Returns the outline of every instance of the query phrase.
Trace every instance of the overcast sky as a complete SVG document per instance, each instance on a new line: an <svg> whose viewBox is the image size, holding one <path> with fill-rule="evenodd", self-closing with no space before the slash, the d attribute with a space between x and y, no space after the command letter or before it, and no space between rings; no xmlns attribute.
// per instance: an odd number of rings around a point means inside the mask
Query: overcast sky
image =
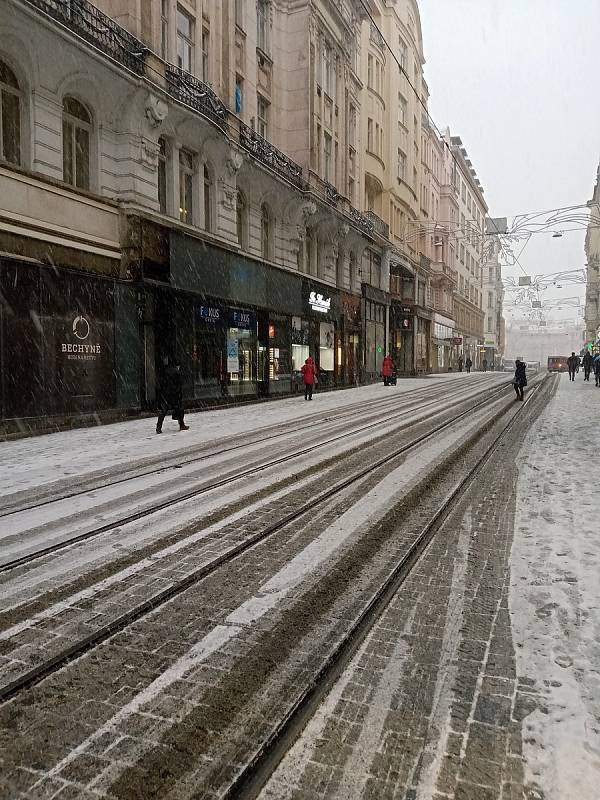
<svg viewBox="0 0 600 800"><path fill-rule="evenodd" d="M425 57L425 75L431 93L430 112L439 129L449 125L454 135L460 135L485 190L485 195L492 216L507 216L581 203L591 198L600 154L600 0L418 0L421 11ZM529 243L519 260L527 272L537 274L584 267L583 232L552 239L551 234L537 234ZM547 298L583 296L585 287L574 285L547 292ZM508 276L522 274L517 266L505 270ZM575 317L575 310L564 310L562 316Z"/></svg>

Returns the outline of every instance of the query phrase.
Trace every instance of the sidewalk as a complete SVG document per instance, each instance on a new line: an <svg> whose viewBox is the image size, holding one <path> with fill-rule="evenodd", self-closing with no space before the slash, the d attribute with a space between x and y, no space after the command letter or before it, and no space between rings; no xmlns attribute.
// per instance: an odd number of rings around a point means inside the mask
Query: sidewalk
<svg viewBox="0 0 600 800"><path fill-rule="evenodd" d="M526 784L537 786L544 800L595 800L600 793L600 490L598 480L600 434L597 427L600 414L600 390L591 383L584 383L581 372L571 384L563 374L557 393L524 439L518 476L514 540L511 563L510 609L517 664L517 674L531 678L529 712L523 721L523 752L526 768Z"/></svg>

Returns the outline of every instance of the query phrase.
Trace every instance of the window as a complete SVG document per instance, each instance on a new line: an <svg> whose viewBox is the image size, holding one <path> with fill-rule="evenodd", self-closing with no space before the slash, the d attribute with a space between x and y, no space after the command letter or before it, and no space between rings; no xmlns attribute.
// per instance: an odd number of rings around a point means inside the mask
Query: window
<svg viewBox="0 0 600 800"><path fill-rule="evenodd" d="M348 142L352 148L356 148L356 136L357 114L356 107L351 104L349 108Z"/></svg>
<svg viewBox="0 0 600 800"><path fill-rule="evenodd" d="M332 137L328 133L324 133L324 179L329 182L331 182L332 176Z"/></svg>
<svg viewBox="0 0 600 800"><path fill-rule="evenodd" d="M348 198L351 204L354 204L355 200L355 182L354 178L350 177L348 179Z"/></svg>
<svg viewBox="0 0 600 800"><path fill-rule="evenodd" d="M205 163L203 169L204 219L204 229L211 232L213 226L212 213L212 183L210 173L208 166Z"/></svg>
<svg viewBox="0 0 600 800"><path fill-rule="evenodd" d="M160 137L158 142L159 146L158 159L158 200L160 213L167 214L167 159L168 155L166 138Z"/></svg>
<svg viewBox="0 0 600 800"><path fill-rule="evenodd" d="M260 95L258 95L257 106L257 128L259 135L266 139L268 138L269 108L269 103Z"/></svg>
<svg viewBox="0 0 600 800"><path fill-rule="evenodd" d="M21 160L20 147L20 126L21 104L21 94L16 77L7 65L0 61L0 159L19 166Z"/></svg>
<svg viewBox="0 0 600 800"><path fill-rule="evenodd" d="M236 222L238 243L241 249L247 249L247 208L245 198L241 191L238 190L237 194L236 209Z"/></svg>
<svg viewBox="0 0 600 800"><path fill-rule="evenodd" d="M488 316L487 323L487 331L488 333L492 333L494 329L493 328L493 320L491 316Z"/></svg>
<svg viewBox="0 0 600 800"><path fill-rule="evenodd" d="M269 20L270 4L269 0L258 0L257 7L257 44L259 49L268 54L269 52Z"/></svg>
<svg viewBox="0 0 600 800"><path fill-rule="evenodd" d="M192 73L194 69L194 19L179 7L177 9L177 63L179 68L187 72Z"/></svg>
<svg viewBox="0 0 600 800"><path fill-rule="evenodd" d="M462 243L460 246L460 261L463 265L465 262L465 247Z"/></svg>
<svg viewBox="0 0 600 800"><path fill-rule="evenodd" d="M63 101L63 180L67 183L78 188L86 190L90 189L90 148L91 118L85 107L75 98L66 96Z"/></svg>
<svg viewBox="0 0 600 800"><path fill-rule="evenodd" d="M242 77L238 74L236 74L235 95L235 110L236 114L242 114L243 104L244 82Z"/></svg>
<svg viewBox="0 0 600 800"><path fill-rule="evenodd" d="M398 121L406 128L407 116L407 101L400 92L398 95Z"/></svg>
<svg viewBox="0 0 600 800"><path fill-rule="evenodd" d="M179 152L179 171L180 193L180 220L185 223L189 224L193 224L193 188L195 172L195 159L194 154L182 148Z"/></svg>
<svg viewBox="0 0 600 800"><path fill-rule="evenodd" d="M323 52L323 90L332 98L332 63L333 55L331 45L327 42L325 42Z"/></svg>
<svg viewBox="0 0 600 800"><path fill-rule="evenodd" d="M374 76L374 59L372 55L368 53L368 59L367 82L367 88L374 88L373 74Z"/></svg>
<svg viewBox="0 0 600 800"><path fill-rule="evenodd" d="M406 180L406 167L407 159L406 154L403 153L401 149L398 149L398 179L404 181Z"/></svg>
<svg viewBox="0 0 600 800"><path fill-rule="evenodd" d="M161 49L160 49L162 60L168 60L168 32L169 26L168 22L169 14L169 0L161 0Z"/></svg>
<svg viewBox="0 0 600 800"><path fill-rule="evenodd" d="M271 223L269 210L265 203L261 207L261 249L262 257L266 260L271 260Z"/></svg>
<svg viewBox="0 0 600 800"><path fill-rule="evenodd" d="M462 200L464 203L466 200L466 185L463 181L462 186L462 190L461 194Z"/></svg>
<svg viewBox="0 0 600 800"><path fill-rule="evenodd" d="M399 60L400 66L406 74L407 68L407 55L408 49L406 44L400 35L399 38Z"/></svg>
<svg viewBox="0 0 600 800"><path fill-rule="evenodd" d="M209 45L210 37L209 30L203 26L201 43L202 51L202 72L201 77L204 82L209 83Z"/></svg>
<svg viewBox="0 0 600 800"><path fill-rule="evenodd" d="M240 29L244 30L244 14L243 16L244 8L244 4L245 0L235 0L235 23Z"/></svg>
<svg viewBox="0 0 600 800"><path fill-rule="evenodd" d="M373 133L373 120L370 118L368 118L367 123L367 149L370 153L374 151Z"/></svg>
<svg viewBox="0 0 600 800"><path fill-rule="evenodd" d="M488 309L492 309L494 305L493 300L493 294L492 292L488 292Z"/></svg>

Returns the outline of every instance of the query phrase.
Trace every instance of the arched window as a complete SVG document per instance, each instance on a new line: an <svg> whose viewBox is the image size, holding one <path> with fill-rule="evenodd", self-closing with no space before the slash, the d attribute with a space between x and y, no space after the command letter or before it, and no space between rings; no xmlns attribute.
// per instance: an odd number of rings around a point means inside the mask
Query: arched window
<svg viewBox="0 0 600 800"><path fill-rule="evenodd" d="M21 129L21 93L17 79L13 72L4 62L0 61L0 159L16 165L21 163L20 143Z"/></svg>
<svg viewBox="0 0 600 800"><path fill-rule="evenodd" d="M238 242L241 249L247 249L247 207L245 198L242 192L238 190L236 202L236 225Z"/></svg>
<svg viewBox="0 0 600 800"><path fill-rule="evenodd" d="M262 204L261 209L261 247L262 257L266 260L272 260L272 236L270 212L266 204Z"/></svg>
<svg viewBox="0 0 600 800"><path fill-rule="evenodd" d="M67 183L80 189L89 190L90 186L90 144L92 124L90 115L86 108L75 98L67 96L63 100L63 180Z"/></svg>
<svg viewBox="0 0 600 800"><path fill-rule="evenodd" d="M205 230L210 231L213 229L212 208L212 182L210 172L208 166L204 163L203 172L204 204L204 226Z"/></svg>
<svg viewBox="0 0 600 800"><path fill-rule="evenodd" d="M168 144L165 137L160 137L158 141L159 148L158 153L158 200L160 213L167 214L167 172Z"/></svg>

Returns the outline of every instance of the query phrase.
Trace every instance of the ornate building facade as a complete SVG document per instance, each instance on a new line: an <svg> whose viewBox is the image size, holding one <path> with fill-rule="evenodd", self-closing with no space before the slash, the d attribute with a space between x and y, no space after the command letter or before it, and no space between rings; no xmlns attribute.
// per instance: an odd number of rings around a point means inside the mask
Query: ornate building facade
<svg viewBox="0 0 600 800"><path fill-rule="evenodd" d="M585 244L585 250L587 266L587 275L585 305L585 343L593 342L596 349L600 350L600 230L598 223L600 216L600 166L597 173L592 199L588 203L590 210L591 218L586 235Z"/></svg>

